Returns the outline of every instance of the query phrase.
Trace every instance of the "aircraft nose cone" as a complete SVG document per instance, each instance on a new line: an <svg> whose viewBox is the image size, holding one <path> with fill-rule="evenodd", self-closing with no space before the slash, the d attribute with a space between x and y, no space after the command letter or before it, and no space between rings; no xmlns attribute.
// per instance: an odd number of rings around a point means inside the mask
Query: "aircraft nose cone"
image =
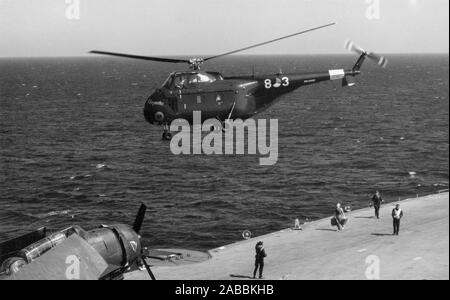
<svg viewBox="0 0 450 300"><path fill-rule="evenodd" d="M165 113L164 112L164 104L162 103L147 101L147 102L144 108L144 115L147 121L152 124L161 124L165 121L166 117Z"/></svg>

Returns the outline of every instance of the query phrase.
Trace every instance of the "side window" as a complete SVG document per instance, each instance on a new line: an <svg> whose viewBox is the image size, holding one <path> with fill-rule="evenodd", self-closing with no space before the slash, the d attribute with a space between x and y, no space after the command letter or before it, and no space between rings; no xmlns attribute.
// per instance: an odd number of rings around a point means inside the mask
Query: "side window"
<svg viewBox="0 0 450 300"><path fill-rule="evenodd" d="M216 81L215 80L215 78L208 76L204 74L199 74L197 75L198 77L198 82L208 83Z"/></svg>
<svg viewBox="0 0 450 300"><path fill-rule="evenodd" d="M173 87L181 89L186 87L187 82L187 78L184 76L176 76L173 80L172 85Z"/></svg>
<svg viewBox="0 0 450 300"><path fill-rule="evenodd" d="M199 81L198 75L196 74L192 75L190 75L189 78L189 84L198 83Z"/></svg>
<svg viewBox="0 0 450 300"><path fill-rule="evenodd" d="M168 89L170 89L170 88L172 85L174 76L172 74L166 81L163 86L164 87Z"/></svg>

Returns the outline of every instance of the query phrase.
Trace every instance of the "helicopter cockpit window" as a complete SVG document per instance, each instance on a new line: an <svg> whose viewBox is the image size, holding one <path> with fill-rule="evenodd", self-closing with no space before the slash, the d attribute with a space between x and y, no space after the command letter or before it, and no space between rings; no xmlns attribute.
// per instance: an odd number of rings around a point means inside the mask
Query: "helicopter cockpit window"
<svg viewBox="0 0 450 300"><path fill-rule="evenodd" d="M211 83L217 80L216 79L216 78L210 75L202 73L196 73L198 74L193 74L189 76L189 84L198 83Z"/></svg>
<svg viewBox="0 0 450 300"><path fill-rule="evenodd" d="M181 89L186 88L189 86L187 85L202 83L210 83L214 82L218 79L217 78L209 74L205 73L188 73L184 74L178 74L173 77L173 81L172 79L168 84L173 87Z"/></svg>
<svg viewBox="0 0 450 300"><path fill-rule="evenodd" d="M188 76L186 75L179 75L175 76L172 82L173 86L180 89L186 87L186 85L188 82Z"/></svg>

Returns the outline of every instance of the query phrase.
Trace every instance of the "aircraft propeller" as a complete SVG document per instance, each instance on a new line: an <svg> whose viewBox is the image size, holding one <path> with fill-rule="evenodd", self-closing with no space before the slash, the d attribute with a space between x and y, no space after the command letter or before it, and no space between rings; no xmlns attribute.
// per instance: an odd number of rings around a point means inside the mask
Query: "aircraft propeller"
<svg viewBox="0 0 450 300"><path fill-rule="evenodd" d="M141 232L142 226L144 221L147 208L146 205L142 204L135 219L133 226L133 230L141 237ZM152 280L156 280L156 279L150 267L146 261L146 259L145 261L146 256L141 246L141 253L140 258L144 265L149 275Z"/></svg>

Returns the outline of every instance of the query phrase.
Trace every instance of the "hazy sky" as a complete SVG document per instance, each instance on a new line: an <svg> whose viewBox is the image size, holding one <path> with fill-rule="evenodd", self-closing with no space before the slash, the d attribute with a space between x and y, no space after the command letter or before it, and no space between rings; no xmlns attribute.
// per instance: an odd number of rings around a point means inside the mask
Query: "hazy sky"
<svg viewBox="0 0 450 300"><path fill-rule="evenodd" d="M350 38L370 50L386 53L449 52L449 0L254 0L0 0L0 57L19 56L80 56L92 49L148 55L174 55L217 54L332 22L338 22L337 26L250 51L244 54L293 54L316 53L342 53L345 40ZM72 9L77 1L80 3L79 20L76 9Z"/></svg>

